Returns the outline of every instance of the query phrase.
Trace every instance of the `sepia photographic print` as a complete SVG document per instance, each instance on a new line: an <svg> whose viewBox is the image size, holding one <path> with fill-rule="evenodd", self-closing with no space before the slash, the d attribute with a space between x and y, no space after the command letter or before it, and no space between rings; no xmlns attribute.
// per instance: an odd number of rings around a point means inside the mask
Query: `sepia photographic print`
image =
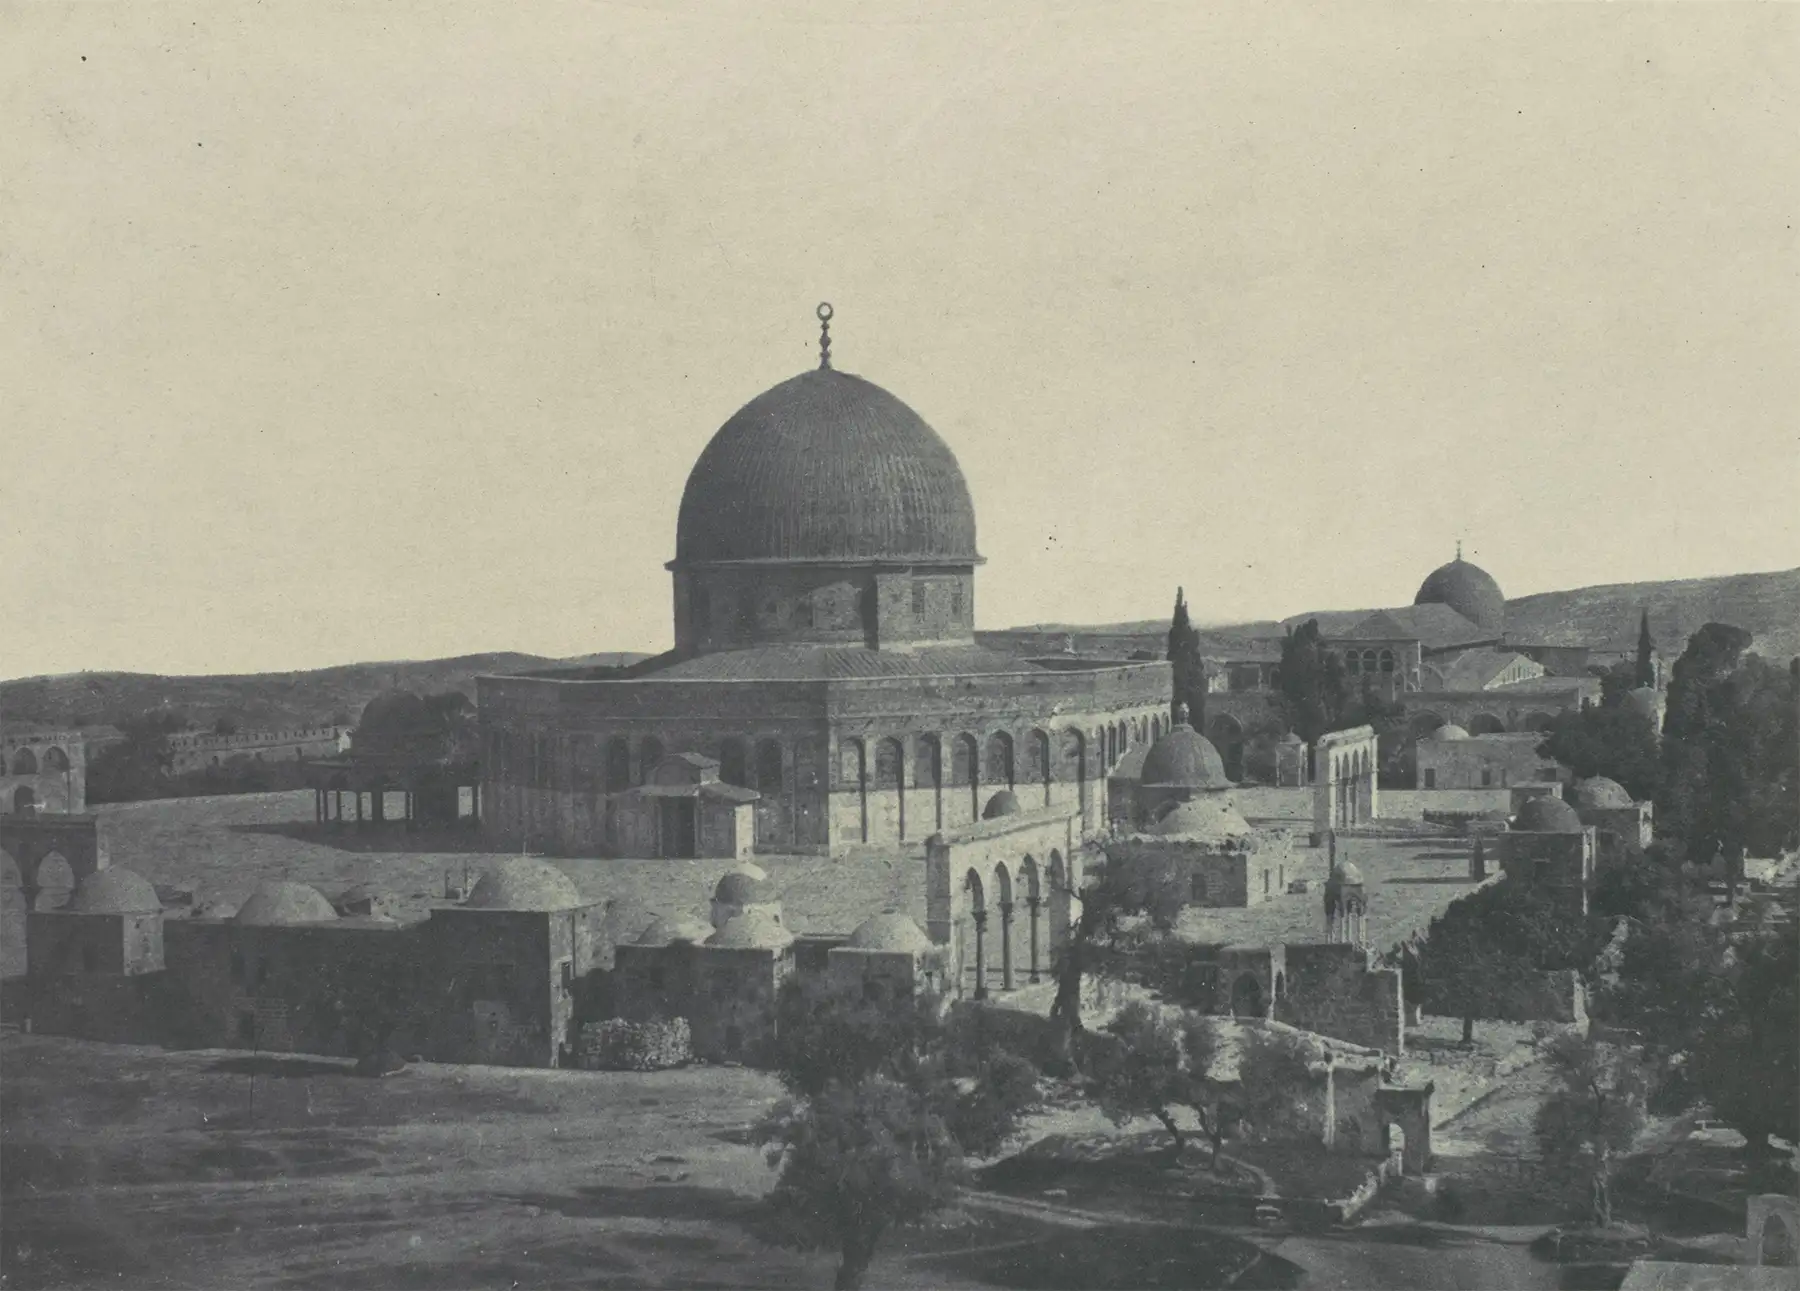
<svg viewBox="0 0 1800 1291"><path fill-rule="evenodd" d="M1573 1291L1800 1286L1800 4L566 0L512 6L448 0L0 0L0 1288L330 1291L683 1287Z"/></svg>

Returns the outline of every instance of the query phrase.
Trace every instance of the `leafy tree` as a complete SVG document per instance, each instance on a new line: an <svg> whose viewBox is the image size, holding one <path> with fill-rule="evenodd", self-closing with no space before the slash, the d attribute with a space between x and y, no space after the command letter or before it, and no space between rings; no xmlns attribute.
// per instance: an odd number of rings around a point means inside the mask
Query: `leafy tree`
<svg viewBox="0 0 1800 1291"><path fill-rule="evenodd" d="M1173 679L1172 715L1179 720L1185 712L1185 720L1197 730L1204 730L1207 687L1207 676L1198 633L1191 623L1183 589L1179 588L1168 638L1168 660L1172 663Z"/></svg>
<svg viewBox="0 0 1800 1291"><path fill-rule="evenodd" d="M1136 999L1125 1005L1104 1029L1115 1042L1098 1049L1099 1057L1091 1065L1089 1090L1103 1114L1117 1126L1146 1114L1158 1120L1172 1137L1174 1157L1179 1158L1186 1143L1172 1112L1187 1102L1181 1028L1158 1009Z"/></svg>
<svg viewBox="0 0 1800 1291"><path fill-rule="evenodd" d="M1605 668L1591 667L1588 671L1600 679L1603 704L1618 701L1636 686L1637 671L1634 661L1621 660Z"/></svg>
<svg viewBox="0 0 1800 1291"><path fill-rule="evenodd" d="M1663 741L1664 783L1657 805L1659 829L1682 844L1687 858L1704 864L1720 854L1734 860L1747 850L1765 855L1795 841L1794 804L1800 793L1800 736L1796 730L1796 690L1800 676L1794 668L1778 669L1756 655L1744 657L1751 635L1728 625L1709 623L1696 632L1672 671Z"/></svg>
<svg viewBox="0 0 1800 1291"><path fill-rule="evenodd" d="M1309 744L1327 731L1339 728L1347 697L1343 668L1340 660L1324 647L1318 623L1316 618L1286 632L1281 644L1278 683L1290 727Z"/></svg>
<svg viewBox="0 0 1800 1291"><path fill-rule="evenodd" d="M793 1096L764 1120L757 1133L781 1173L770 1200L783 1237L807 1249L830 1248L840 1252L838 1287L858 1287L883 1233L894 1224L908 1222L946 1203L962 1174L965 1153L994 1153L1014 1132L1037 1098L1037 1072L1022 1056L986 1041L984 1029L955 1014L948 1021L934 996L920 996L904 1002L867 1000L823 984L790 977L778 997L775 1037L763 1056Z"/></svg>
<svg viewBox="0 0 1800 1291"><path fill-rule="evenodd" d="M1635 687L1653 687L1656 683L1655 648L1646 608L1641 615L1633 682Z"/></svg>
<svg viewBox="0 0 1800 1291"><path fill-rule="evenodd" d="M882 1236L892 1225L914 1221L949 1203L965 1171L961 1149L924 1091L884 1075L851 1082L832 1082L811 1098L783 1103L762 1123L758 1133L780 1175L769 1200L779 1237L804 1249L836 1249L841 1257L834 1284L840 1291L860 1287Z"/></svg>
<svg viewBox="0 0 1800 1291"><path fill-rule="evenodd" d="M1264 1139L1309 1132L1323 1117L1323 1084L1314 1076L1311 1048L1301 1033L1266 1025L1244 1027L1238 1063L1238 1097L1242 1116Z"/></svg>
<svg viewBox="0 0 1800 1291"><path fill-rule="evenodd" d="M1621 697L1612 701L1559 714L1536 752L1568 767L1580 778L1603 776L1617 781L1635 800L1651 799L1660 787L1662 771L1661 757L1653 720Z"/></svg>
<svg viewBox="0 0 1800 1291"><path fill-rule="evenodd" d="M1546 1057L1557 1082L1538 1109L1534 1128L1542 1157L1551 1174L1584 1193L1591 1223L1602 1228L1612 1225L1612 1181L1622 1154L1627 1151L1644 1121L1646 1081L1637 1058L1628 1050L1566 1032L1551 1042Z"/></svg>
<svg viewBox="0 0 1800 1291"><path fill-rule="evenodd" d="M1151 1116L1160 1121L1173 1140L1172 1156L1178 1161L1187 1141L1173 1114L1180 1107L1193 1111L1211 1146L1211 1165L1216 1170L1221 1166L1223 1141L1238 1113L1232 1085L1212 1076L1219 1049L1214 1019L1193 1012L1177 1017L1141 1001L1131 1001L1105 1027L1106 1043L1094 1045L1095 1056L1090 1065L1089 1091L1102 1112L1117 1126L1139 1116Z"/></svg>
<svg viewBox="0 0 1800 1291"><path fill-rule="evenodd" d="M1432 922L1410 961L1423 1006L1436 1014L1462 1017L1464 1042L1472 1042L1475 1019L1515 1016L1520 993L1536 990L1542 972L1571 969L1587 972L1609 933L1605 922L1583 916L1577 906L1564 898L1508 878L1454 902Z"/></svg>
<svg viewBox="0 0 1800 1291"><path fill-rule="evenodd" d="M1074 1060L1073 1040L1083 1029L1081 1015L1083 982L1091 976L1107 976L1126 981L1147 970L1146 950L1171 934L1188 899L1183 878L1172 868L1112 865L1096 850L1090 851L1083 869L1089 879L1086 887L1068 894L1080 900L1080 912L1054 962L1056 989L1050 1012L1051 1020L1062 1024L1065 1048Z"/></svg>
<svg viewBox="0 0 1800 1291"><path fill-rule="evenodd" d="M93 803L131 801L176 795L171 778L173 752L168 736L188 728L188 717L178 709L160 708L118 717L116 723L124 739L101 750L88 766L87 797Z"/></svg>
<svg viewBox="0 0 1800 1291"><path fill-rule="evenodd" d="M1800 1087L1800 1035L1794 1020L1800 1013L1800 946L1791 934L1777 932L1747 938L1734 945L1722 980L1725 1007L1711 1011L1699 1027L1694 1048L1698 1085L1718 1116L1744 1133L1748 1152L1758 1157L1770 1153L1769 1135L1800 1141L1800 1106L1796 1105L1795 1090Z"/></svg>

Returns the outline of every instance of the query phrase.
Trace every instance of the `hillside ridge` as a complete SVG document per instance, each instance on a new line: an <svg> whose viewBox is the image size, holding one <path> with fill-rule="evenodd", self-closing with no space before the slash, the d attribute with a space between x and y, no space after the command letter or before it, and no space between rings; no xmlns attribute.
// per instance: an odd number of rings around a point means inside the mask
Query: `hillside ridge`
<svg viewBox="0 0 1800 1291"><path fill-rule="evenodd" d="M1649 611L1652 634L1664 655L1678 657L1690 635L1708 620L1731 623L1753 633L1752 650L1783 661L1800 653L1800 567L1786 570L1647 582L1602 584L1526 595L1507 600L1507 632L1515 639L1540 644L1584 644L1599 648L1635 645L1640 612ZM1203 637L1222 640L1265 638L1313 618L1350 619L1387 607L1373 606L1362 609L1313 610L1276 620L1229 623L1195 622ZM1006 631L1152 636L1167 633L1166 618L1102 624L1041 624L1011 628Z"/></svg>

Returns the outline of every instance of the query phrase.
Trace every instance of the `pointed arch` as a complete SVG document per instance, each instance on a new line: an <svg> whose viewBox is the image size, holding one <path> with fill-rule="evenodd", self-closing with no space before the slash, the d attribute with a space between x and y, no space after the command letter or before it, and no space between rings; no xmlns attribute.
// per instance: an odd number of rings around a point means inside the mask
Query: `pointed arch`
<svg viewBox="0 0 1800 1291"><path fill-rule="evenodd" d="M1015 788L1015 766L1013 738L1009 731L1002 730L991 733L987 740L983 770L983 781L996 786L1011 789Z"/></svg>
<svg viewBox="0 0 1800 1291"><path fill-rule="evenodd" d="M1035 778L1041 785L1043 804L1048 807L1052 801L1054 765L1050 735L1041 728L1032 730L1029 739L1031 769Z"/></svg>

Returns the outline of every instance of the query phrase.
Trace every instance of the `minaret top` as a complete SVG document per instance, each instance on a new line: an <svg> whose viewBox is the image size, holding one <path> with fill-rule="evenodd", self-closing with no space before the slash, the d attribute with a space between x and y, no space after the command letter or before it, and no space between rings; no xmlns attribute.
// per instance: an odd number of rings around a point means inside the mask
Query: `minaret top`
<svg viewBox="0 0 1800 1291"><path fill-rule="evenodd" d="M834 311L829 302L822 302L817 306L816 315L820 322L820 370L827 370L831 369L830 354L830 324Z"/></svg>

